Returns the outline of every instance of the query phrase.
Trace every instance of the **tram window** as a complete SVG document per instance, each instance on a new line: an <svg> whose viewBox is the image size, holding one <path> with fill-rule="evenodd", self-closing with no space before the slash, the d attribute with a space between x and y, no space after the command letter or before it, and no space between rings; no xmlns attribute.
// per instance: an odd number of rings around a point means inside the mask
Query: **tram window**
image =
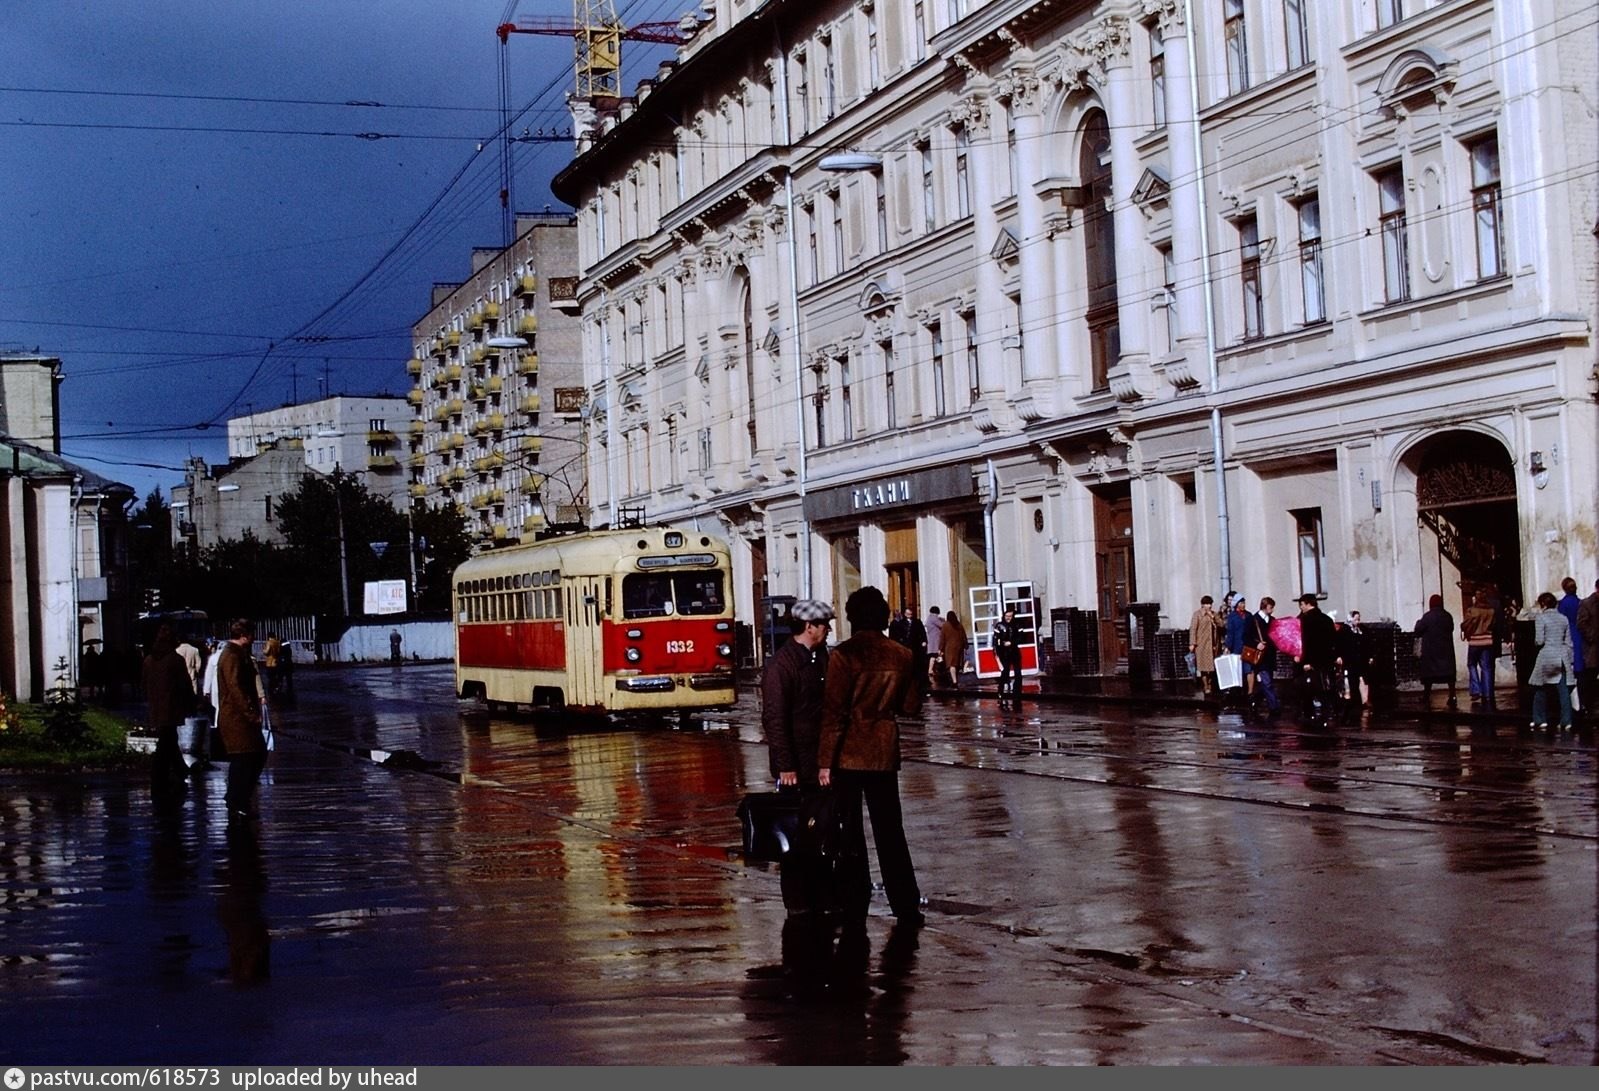
<svg viewBox="0 0 1599 1091"><path fill-rule="evenodd" d="M701 573L678 573L673 576L675 586L678 612L687 615L718 614L724 612L723 579L721 572L705 572Z"/></svg>
<svg viewBox="0 0 1599 1091"><path fill-rule="evenodd" d="M720 614L724 609L721 572L702 573L647 573L626 575L623 580L624 617L628 619L670 616L675 613L681 615Z"/></svg>

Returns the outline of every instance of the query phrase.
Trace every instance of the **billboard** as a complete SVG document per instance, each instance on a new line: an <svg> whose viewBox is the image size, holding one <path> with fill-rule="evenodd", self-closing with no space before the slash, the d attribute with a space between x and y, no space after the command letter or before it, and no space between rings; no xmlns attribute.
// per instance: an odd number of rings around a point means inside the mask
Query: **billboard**
<svg viewBox="0 0 1599 1091"><path fill-rule="evenodd" d="M364 584L363 609L364 614L385 614L404 613L407 608L407 583L404 579L391 580L369 581Z"/></svg>

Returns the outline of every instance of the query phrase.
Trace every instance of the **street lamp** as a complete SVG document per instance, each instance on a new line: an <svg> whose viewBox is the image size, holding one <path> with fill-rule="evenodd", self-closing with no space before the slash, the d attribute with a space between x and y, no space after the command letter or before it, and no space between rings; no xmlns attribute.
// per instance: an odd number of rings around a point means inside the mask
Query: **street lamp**
<svg viewBox="0 0 1599 1091"><path fill-rule="evenodd" d="M851 151L847 151L823 156L818 163L819 170L838 173L864 171L881 171L883 164L882 156L874 153Z"/></svg>
<svg viewBox="0 0 1599 1091"><path fill-rule="evenodd" d="M506 349L521 349L530 347L530 343L524 338L517 336L498 336L489 338L484 342L487 347Z"/></svg>

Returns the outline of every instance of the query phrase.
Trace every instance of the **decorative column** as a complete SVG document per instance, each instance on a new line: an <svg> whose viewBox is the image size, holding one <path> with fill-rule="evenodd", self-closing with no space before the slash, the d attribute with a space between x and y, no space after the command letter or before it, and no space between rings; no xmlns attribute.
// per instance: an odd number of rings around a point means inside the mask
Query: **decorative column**
<svg viewBox="0 0 1599 1091"><path fill-rule="evenodd" d="M1013 71L1005 81L1016 118L1019 173L1017 184L1018 223L1021 230L1020 248L1020 316L1022 389L1016 411L1029 422L1054 415L1053 399L1056 369L1047 348L1054 342L1049 333L1054 317L1051 296L1052 282L1043 203L1033 188L1043 175L1044 123L1041 110L1040 82L1035 71L1026 68Z"/></svg>
<svg viewBox="0 0 1599 1091"><path fill-rule="evenodd" d="M1189 374L1200 376L1206 351L1203 287L1205 270L1203 266L1200 157L1196 141L1187 33L1181 8L1173 6L1160 13L1159 30L1165 45L1165 110L1170 183L1169 200L1172 222L1172 245L1176 295L1174 315L1178 343L1189 362Z"/></svg>
<svg viewBox="0 0 1599 1091"><path fill-rule="evenodd" d="M959 101L954 112L955 119L966 126L972 151L969 165L973 207L973 252L977 265L975 277L976 297L974 310L979 328L979 370L989 388L984 390L984 401L1003 392L995 383L1002 376L997 365L999 347L991 335L999 317L1005 313L1002 268L991 252L998 238L1000 224L994 208L1001 191L997 183L997 170L1009 168L1005 161L1008 153L1003 141L996 146L991 141L991 103L979 90ZM958 353L954 327L944 330L947 368L959 364L959 379L951 384L952 392L967 386L962 352Z"/></svg>
<svg viewBox="0 0 1599 1091"><path fill-rule="evenodd" d="M1142 84L1132 78L1129 46L1130 30L1126 19L1108 20L1094 46L1104 69L1107 117L1110 132L1114 230L1116 239L1118 322L1121 352L1109 375L1112 392L1119 402L1135 402L1151 396L1155 389L1148 353L1149 314L1148 267L1153 258L1147 242L1144 217L1132 196L1143 172L1135 143L1140 128L1136 97Z"/></svg>

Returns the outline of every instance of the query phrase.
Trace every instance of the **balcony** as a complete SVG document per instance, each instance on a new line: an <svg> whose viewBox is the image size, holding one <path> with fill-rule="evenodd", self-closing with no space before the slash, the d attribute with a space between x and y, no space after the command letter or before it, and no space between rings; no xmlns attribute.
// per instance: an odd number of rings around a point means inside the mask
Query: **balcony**
<svg viewBox="0 0 1599 1091"><path fill-rule="evenodd" d="M411 437L419 437L425 434L426 428L425 422L418 420L412 420L408 426L408 431ZM412 392L420 395L422 391L414 391Z"/></svg>
<svg viewBox="0 0 1599 1091"><path fill-rule="evenodd" d="M447 422L449 418L449 409L447 404L442 403L435 408L432 418L434 422L439 423Z"/></svg>
<svg viewBox="0 0 1599 1091"><path fill-rule="evenodd" d="M538 452L542 450L543 437L537 436L522 436L520 442L520 449L525 452Z"/></svg>
<svg viewBox="0 0 1599 1091"><path fill-rule="evenodd" d="M497 542L506 540L508 537L508 527L503 523L495 523L492 528L492 537Z"/></svg>
<svg viewBox="0 0 1599 1091"><path fill-rule="evenodd" d="M543 515L539 514L531 514L524 519L522 526L524 534L531 533L535 533L545 528L547 524Z"/></svg>
<svg viewBox="0 0 1599 1091"><path fill-rule="evenodd" d="M505 462L504 455L498 452L475 459L473 465L474 470L480 473L488 473L501 468Z"/></svg>
<svg viewBox="0 0 1599 1091"><path fill-rule="evenodd" d="M422 405L424 397L424 392L420 389L412 389L407 394L407 402L414 407Z"/></svg>
<svg viewBox="0 0 1599 1091"><path fill-rule="evenodd" d="M487 494L479 494L470 498L469 504L475 510L480 510L487 509L490 505L490 501Z"/></svg>
<svg viewBox="0 0 1599 1091"><path fill-rule="evenodd" d="M481 307L479 312L485 321L494 321L499 319L501 315L501 309L499 303L490 301L484 303Z"/></svg>
<svg viewBox="0 0 1599 1091"><path fill-rule="evenodd" d="M496 412L488 415L486 419L489 431L497 433L504 430L505 422L505 418L503 413Z"/></svg>
<svg viewBox="0 0 1599 1091"><path fill-rule="evenodd" d="M410 496L418 499L425 498L429 492L429 488L426 484L418 483L410 486L408 491Z"/></svg>
<svg viewBox="0 0 1599 1091"><path fill-rule="evenodd" d="M541 401L541 396L537 393L532 393L523 397L518 403L517 408L518 412L525 414L533 414L540 411Z"/></svg>
<svg viewBox="0 0 1599 1091"><path fill-rule="evenodd" d="M445 339L441 337L432 342L430 348L430 355L443 359L447 354L448 350L448 346Z"/></svg>
<svg viewBox="0 0 1599 1091"><path fill-rule="evenodd" d="M398 436L393 431L385 429L376 429L367 431L367 442L370 444L387 444L397 442Z"/></svg>
<svg viewBox="0 0 1599 1091"><path fill-rule="evenodd" d="M449 471L445 478L449 482L458 484L463 483L466 479L466 470L464 466L456 466Z"/></svg>
<svg viewBox="0 0 1599 1091"><path fill-rule="evenodd" d="M449 379L445 369L441 369L432 376L430 384L434 389L443 389L447 387L449 383Z"/></svg>
<svg viewBox="0 0 1599 1091"><path fill-rule="evenodd" d="M464 373L462 365L458 363L447 365L443 372L446 376L448 381L453 381L460 380Z"/></svg>
<svg viewBox="0 0 1599 1091"><path fill-rule="evenodd" d="M515 294L524 297L534 295L537 289L537 277L533 275L524 275L519 278L515 287Z"/></svg>
<svg viewBox="0 0 1599 1091"><path fill-rule="evenodd" d="M369 454L366 461L368 470L376 470L393 469L398 467L399 461L395 454Z"/></svg>
<svg viewBox="0 0 1599 1091"><path fill-rule="evenodd" d="M475 436L481 436L489 432L488 423L486 418L480 418L473 421L470 427L471 434Z"/></svg>
<svg viewBox="0 0 1599 1091"><path fill-rule="evenodd" d="M407 361L406 369L407 374L413 377L420 376L423 369L423 361L418 358L413 358Z"/></svg>
<svg viewBox="0 0 1599 1091"><path fill-rule="evenodd" d="M522 357L518 363L517 370L518 374L525 376L536 376L539 372L539 356L535 353L528 353Z"/></svg>
<svg viewBox="0 0 1599 1091"><path fill-rule="evenodd" d="M498 376L491 376L487 381L487 390L490 395L500 394L503 389L503 379Z"/></svg>
<svg viewBox="0 0 1599 1091"><path fill-rule="evenodd" d="M444 336L444 347L448 349L458 348L461 342L462 336L460 331L451 331Z"/></svg>
<svg viewBox="0 0 1599 1091"><path fill-rule="evenodd" d="M505 492L503 488L493 488L487 495L490 503L494 505L503 505L505 498Z"/></svg>
<svg viewBox="0 0 1599 1091"><path fill-rule="evenodd" d="M464 403L462 399L458 398L453 398L448 401L447 406L449 415L454 416L460 416L464 409Z"/></svg>
<svg viewBox="0 0 1599 1091"><path fill-rule="evenodd" d="M538 326L536 315L530 313L522 316L518 322L516 328L516 333L520 336L528 336L536 333Z"/></svg>

